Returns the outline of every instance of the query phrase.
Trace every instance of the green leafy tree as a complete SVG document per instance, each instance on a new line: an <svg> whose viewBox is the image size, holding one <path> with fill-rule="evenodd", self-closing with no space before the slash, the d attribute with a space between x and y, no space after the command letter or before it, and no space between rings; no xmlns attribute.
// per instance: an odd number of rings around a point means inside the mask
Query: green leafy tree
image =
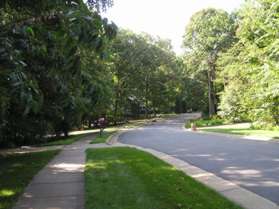
<svg viewBox="0 0 279 209"><path fill-rule="evenodd" d="M114 117L133 116L139 117L138 116L143 114L147 115L151 113L170 112L174 110L176 95L177 97L177 89L180 83L178 78L179 66L174 52L172 52L170 42L159 38L155 38L146 34L136 34L132 32L121 29L112 46L114 71L115 90Z"/></svg>
<svg viewBox="0 0 279 209"><path fill-rule="evenodd" d="M109 1L90 1L85 4L82 0L72 1L63 0L59 1L15 1L1 1L0 8L1 23L0 40L0 72L1 76L0 80L1 102L0 129L1 138L0 143L10 143L23 144L37 141L47 134L54 132L58 134L63 131L66 136L72 126L77 126L82 116L83 97L82 86L82 60L81 53L86 47L95 53L95 59L99 59L108 40L115 35L116 27L100 16L99 10L106 7Z"/></svg>
<svg viewBox="0 0 279 209"><path fill-rule="evenodd" d="M278 64L279 40L278 36L279 18L278 16L279 2L275 0L257 0L253 1L247 1L238 13L238 28L236 36L238 40L228 52L222 55L219 62L219 66L223 69L219 77L219 82L223 82L225 87L224 92L222 92L220 108L220 114L232 120L239 118L245 118L257 122L261 125L266 127L266 125L274 126L279 124L279 77ZM229 95L233 95L233 103L229 99Z"/></svg>
<svg viewBox="0 0 279 209"><path fill-rule="evenodd" d="M216 64L218 57L221 52L225 50L229 47L233 40L234 28L234 21L227 12L221 10L213 9L206 9L200 11L193 15L191 19L189 24L187 25L186 30L184 37L184 45L186 52L185 58L187 63L187 67L192 74L198 76L199 80L203 80L207 83L209 115L215 115L217 108L216 88L214 85L214 81L216 77Z"/></svg>

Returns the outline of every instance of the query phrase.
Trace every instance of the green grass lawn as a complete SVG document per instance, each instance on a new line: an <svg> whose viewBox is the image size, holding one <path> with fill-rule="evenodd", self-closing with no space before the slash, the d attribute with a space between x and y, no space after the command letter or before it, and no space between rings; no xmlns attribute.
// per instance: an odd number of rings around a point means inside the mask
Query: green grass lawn
<svg viewBox="0 0 279 209"><path fill-rule="evenodd" d="M17 154L5 156L0 156L0 166L1 164L0 171L0 209L11 209L14 204L19 196L24 190L24 189L28 184L31 180L33 176L47 164L58 152L58 150L51 150L53 151L48 151L32 153L24 154Z"/></svg>
<svg viewBox="0 0 279 209"><path fill-rule="evenodd" d="M177 170L173 167L148 153L131 148L125 148L115 148L91 149L87 150L87 159L85 175L86 188L86 209L240 209L240 207L218 194L218 193L187 176L182 172Z"/></svg>
<svg viewBox="0 0 279 209"><path fill-rule="evenodd" d="M73 135L66 138L61 138L50 141L46 143L41 144L38 146L49 146L64 145L68 145L73 143L79 140L83 137L87 135L88 134L81 134L77 135Z"/></svg>
<svg viewBox="0 0 279 209"><path fill-rule="evenodd" d="M97 134L97 136L92 140L90 144L106 143L107 139L113 134L116 132L116 129L112 129L112 128L108 130L103 132L102 135Z"/></svg>
<svg viewBox="0 0 279 209"><path fill-rule="evenodd" d="M279 131L275 130L260 130L248 128L217 128L219 127L213 128L213 127L211 128L206 128L200 129L203 131L219 133L231 134L238 135L247 136L251 136L268 137L274 139L279 139Z"/></svg>

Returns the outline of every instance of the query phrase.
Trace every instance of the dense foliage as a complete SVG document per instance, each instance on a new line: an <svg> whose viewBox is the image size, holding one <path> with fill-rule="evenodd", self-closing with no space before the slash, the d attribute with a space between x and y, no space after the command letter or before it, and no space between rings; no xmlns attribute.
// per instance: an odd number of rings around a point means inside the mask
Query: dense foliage
<svg viewBox="0 0 279 209"><path fill-rule="evenodd" d="M186 48L186 53L184 59L187 66L188 73L195 78L204 82L203 88L209 98L208 104L210 116L215 114L218 106L218 114L225 119L232 121L252 121L257 125L266 128L279 125L279 67L278 63L279 43L278 31L279 23L279 2L275 0L248 0L237 12L230 15L223 11L212 9L203 10L194 15L186 29L184 44Z"/></svg>
<svg viewBox="0 0 279 209"><path fill-rule="evenodd" d="M112 5L112 1L89 1L85 2L81 0L71 1L64 0L54 1L27 1L7 0L0 3L1 28L0 35L0 104L1 108L0 117L0 145L8 146L37 143L45 139L46 135L67 135L70 130L74 128L90 127L98 117L107 117L109 121L116 123L132 117L146 117L151 114L174 112L172 111L182 112L186 110L186 100L190 96L184 93L187 85L183 62L173 52L169 41L152 37L146 34L138 34L128 31L122 30L116 35L117 27L100 16L101 11Z"/></svg>
<svg viewBox="0 0 279 209"><path fill-rule="evenodd" d="M88 100L87 96L91 90L95 89L94 80L99 79L91 77L97 67L97 63L101 61L103 49L107 41L115 35L116 28L114 24L109 24L107 20L102 18L98 12L99 8L105 8L107 1L88 1L91 11L82 0L76 1L61 0L57 1L21 1L11 0L9 1L1 1L0 14L1 23L0 38L0 104L1 108L0 117L0 144L21 144L33 142L48 134L64 132L66 136L70 128L79 124L83 115L87 112L88 103L94 105L96 98L92 97ZM93 66L88 69L85 65ZM86 63L90 56L90 63Z"/></svg>
<svg viewBox="0 0 279 209"><path fill-rule="evenodd" d="M205 9L194 14L186 28L184 40L185 53L183 57L176 56L172 49L170 41L144 34L138 34L122 29L118 31L115 24L102 17L101 13L114 3L110 0L55 0L26 0L1 0L0 6L0 146L37 143L49 135L67 135L72 128L90 127L99 116L105 117L111 122L117 123L130 118L147 117L152 114L177 112L200 111L211 116L217 113L224 119L232 121L252 121L263 127L275 126L279 124L279 68L278 64L279 46L278 30L279 24L279 2L275 0L248 0L237 12L230 14L218 9Z"/></svg>
<svg viewBox="0 0 279 209"><path fill-rule="evenodd" d="M175 106L175 101L178 89L180 88L180 76L182 69L178 64L175 54L171 50L171 46L169 42L158 38L154 38L146 34L135 34L129 31L121 30L112 45L114 69L115 95L114 105L113 109L115 118L122 116L128 116L137 117L142 114L158 113L167 112L171 112Z"/></svg>
<svg viewBox="0 0 279 209"><path fill-rule="evenodd" d="M233 40L234 26L233 22L233 18L229 16L229 14L224 11L215 9L205 9L193 15L191 19L189 24L187 25L186 30L184 37L184 46L186 50L185 59L188 71L195 79L203 83L203 89L208 92L208 102L205 103L208 105L208 112L210 116L216 114L217 106L217 87L213 84L216 77L216 64L219 54L226 49L230 45Z"/></svg>
<svg viewBox="0 0 279 209"><path fill-rule="evenodd" d="M278 63L279 51L279 39L278 35L279 19L279 2L275 0L259 0L255 1L248 1L238 14L238 28L236 34L237 41L229 50L220 57L219 64L219 68L220 72L218 82L223 83L224 89L221 94L220 113L223 117L233 120L239 120L248 119L258 123L261 126L270 126L279 125L279 67Z"/></svg>

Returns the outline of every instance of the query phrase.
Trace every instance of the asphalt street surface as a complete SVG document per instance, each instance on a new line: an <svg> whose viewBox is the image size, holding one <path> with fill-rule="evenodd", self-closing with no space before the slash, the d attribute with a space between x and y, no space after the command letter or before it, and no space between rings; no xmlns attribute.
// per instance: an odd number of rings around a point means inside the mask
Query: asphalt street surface
<svg viewBox="0 0 279 209"><path fill-rule="evenodd" d="M191 164L225 179L236 183L240 186L274 202L279 205L279 142L258 141L239 138L234 136L228 137L220 135L208 134L186 131L182 127L186 119L192 117L191 114L184 114L177 117L174 117L163 122L158 122L138 129L123 133L120 137L119 141L123 143L136 145L166 153L170 155L185 161Z"/></svg>

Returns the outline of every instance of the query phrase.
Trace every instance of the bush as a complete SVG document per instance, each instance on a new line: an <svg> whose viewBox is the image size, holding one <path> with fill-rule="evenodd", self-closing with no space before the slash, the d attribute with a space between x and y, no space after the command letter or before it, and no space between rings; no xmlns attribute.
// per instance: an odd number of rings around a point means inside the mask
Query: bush
<svg viewBox="0 0 279 209"><path fill-rule="evenodd" d="M255 130L259 130L259 129L263 130L278 131L279 131L279 126L274 125L269 123L259 122L253 122L250 128Z"/></svg>
<svg viewBox="0 0 279 209"><path fill-rule="evenodd" d="M220 125L227 124L227 121L216 116L212 116L214 117L208 118L196 119L187 121L185 125L186 128L191 128L191 124L194 123L198 127L215 126Z"/></svg>

